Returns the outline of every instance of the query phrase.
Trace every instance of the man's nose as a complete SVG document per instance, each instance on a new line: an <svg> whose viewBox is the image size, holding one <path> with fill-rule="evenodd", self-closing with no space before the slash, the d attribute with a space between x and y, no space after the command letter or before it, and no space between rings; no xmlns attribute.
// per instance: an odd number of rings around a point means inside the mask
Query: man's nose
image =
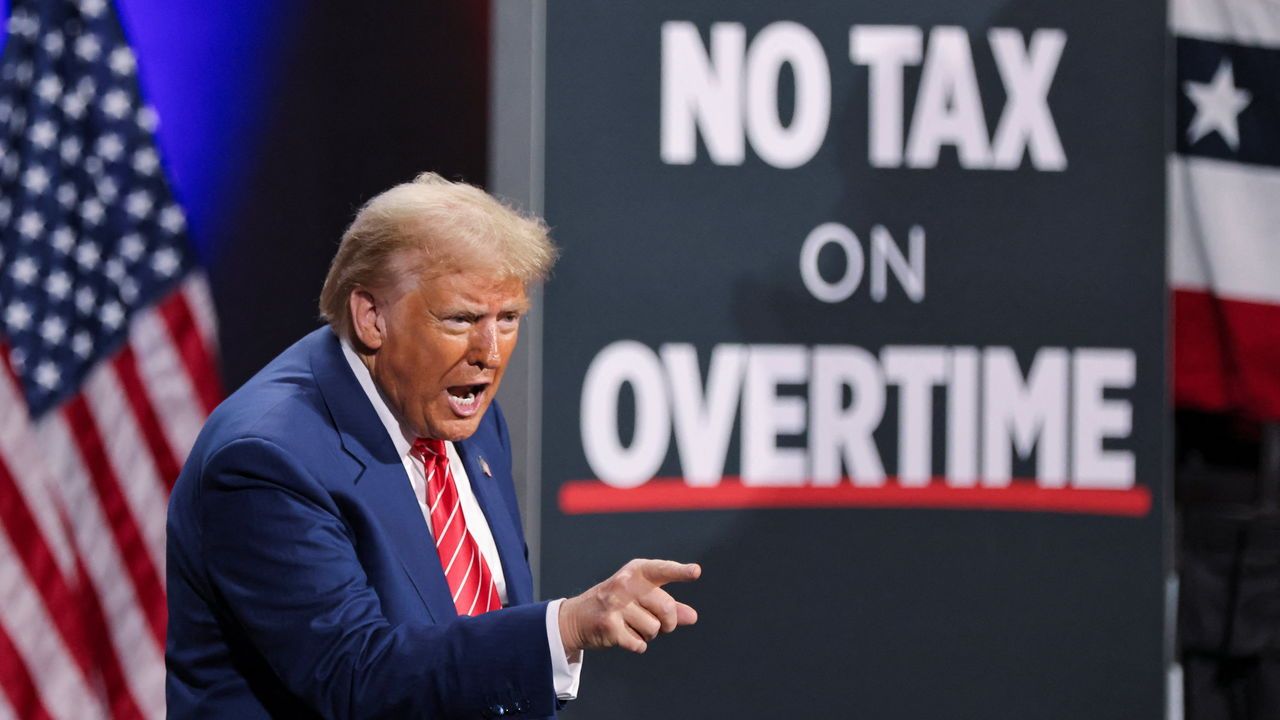
<svg viewBox="0 0 1280 720"><path fill-rule="evenodd" d="M501 363L501 354L499 348L497 328L494 323L482 322L477 325L472 335L469 361L474 365L485 368L497 368Z"/></svg>

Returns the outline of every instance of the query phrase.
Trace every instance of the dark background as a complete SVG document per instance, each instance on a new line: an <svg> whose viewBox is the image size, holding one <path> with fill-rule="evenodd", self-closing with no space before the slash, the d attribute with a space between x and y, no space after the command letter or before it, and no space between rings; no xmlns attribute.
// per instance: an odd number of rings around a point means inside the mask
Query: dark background
<svg viewBox="0 0 1280 720"><path fill-rule="evenodd" d="M628 7L585 1L551 3L548 14L546 214L566 252L547 291L544 348L543 589L550 597L582 590L634 555L702 562L705 578L675 592L703 612L699 625L654 643L646 657L593 653L584 672L584 692L565 717L1152 718L1164 712L1162 485L1165 470L1163 8L1153 5L1085 9L1051 2L877 3L654 2ZM1025 368L1039 347L1133 347L1138 357L1132 439L1138 483L1152 487L1156 505L1144 519L1035 514L904 510L783 510L563 516L555 501L561 482L592 477L577 434L583 375L592 358L610 342L626 337L656 348L664 342L694 342L704 367L715 343L855 344L875 352L889 344L1013 346ZM874 169L866 159L866 69L846 61L852 24L960 25L969 29L990 132L994 132L1005 97L985 37L989 27L1063 28L1069 37L1048 99L1070 164L1066 172L961 170L947 148L936 169ZM714 167L701 146L694 166L664 166L659 156L660 26L666 20L693 20L705 35L714 21L742 22L749 42L768 22L792 19L815 33L826 51L832 79L832 115L826 141L812 161L794 170L775 170L749 152L741 167ZM927 232L927 300L915 305L892 282L887 302L871 303L866 280L851 300L831 305L814 300L798 277L799 247L809 230L826 221L843 222L866 243L872 224L884 224L902 245L913 223ZM887 473L895 473L896 395L890 391L879 445ZM739 473L736 429L724 474ZM907 72L908 111L919 79L919 68ZM674 445L659 475L678 475Z"/></svg>

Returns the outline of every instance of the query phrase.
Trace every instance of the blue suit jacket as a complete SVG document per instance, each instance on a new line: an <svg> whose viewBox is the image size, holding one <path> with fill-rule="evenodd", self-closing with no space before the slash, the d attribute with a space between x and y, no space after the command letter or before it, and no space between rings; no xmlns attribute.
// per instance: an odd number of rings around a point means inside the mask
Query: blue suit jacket
<svg viewBox="0 0 1280 720"><path fill-rule="evenodd" d="M394 445L347 364L335 334L323 327L289 348L225 402L208 419L173 490L169 506L167 562L169 622L166 656L168 717L542 717L556 710L545 624L546 603L533 603L531 578L511 476L508 437L499 407L492 405L473 437L456 445L497 544L508 589L510 607L473 618L458 618L430 534ZM481 457L493 475L481 471Z"/></svg>

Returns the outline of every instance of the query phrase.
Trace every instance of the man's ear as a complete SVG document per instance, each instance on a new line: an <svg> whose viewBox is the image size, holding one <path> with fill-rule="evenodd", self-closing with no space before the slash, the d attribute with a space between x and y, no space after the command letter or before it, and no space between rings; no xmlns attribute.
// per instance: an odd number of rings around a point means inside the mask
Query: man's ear
<svg viewBox="0 0 1280 720"><path fill-rule="evenodd" d="M371 350L375 351L380 348L384 340L385 323L381 315L382 310L377 300L371 292L364 288L357 286L350 294L348 301L354 337L357 343Z"/></svg>

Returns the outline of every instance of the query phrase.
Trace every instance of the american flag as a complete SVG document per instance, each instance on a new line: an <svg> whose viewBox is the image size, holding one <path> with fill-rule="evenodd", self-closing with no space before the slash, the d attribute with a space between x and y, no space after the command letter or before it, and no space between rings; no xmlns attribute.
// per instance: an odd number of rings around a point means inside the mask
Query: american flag
<svg viewBox="0 0 1280 720"><path fill-rule="evenodd" d="M1176 42L1177 83L1176 150L1169 164L1171 280L1174 288L1175 346L1175 402L1180 407L1231 413L1258 420L1280 421L1280 5L1273 0L1172 0L1171 15Z"/></svg>
<svg viewBox="0 0 1280 720"><path fill-rule="evenodd" d="M185 218L165 179L154 138L157 114L140 99L136 58L125 39L116 11L107 0L13 0L0 75L0 358L0 621L0 718L162 717L164 713L165 521L167 494L203 421L220 396L215 367L215 320L208 288L186 241Z"/></svg>

